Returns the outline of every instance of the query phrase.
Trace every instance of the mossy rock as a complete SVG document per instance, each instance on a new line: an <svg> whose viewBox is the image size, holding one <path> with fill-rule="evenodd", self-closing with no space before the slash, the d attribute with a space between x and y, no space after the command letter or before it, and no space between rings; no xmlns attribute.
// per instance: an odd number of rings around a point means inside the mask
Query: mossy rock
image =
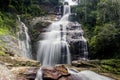
<svg viewBox="0 0 120 80"><path fill-rule="evenodd" d="M32 60L21 57L15 56L11 56L7 54L6 54L2 56L0 56L0 61L6 64L9 64L6 66L12 67L16 67L25 66L38 67L40 66L40 63L37 61Z"/></svg>
<svg viewBox="0 0 120 80"><path fill-rule="evenodd" d="M0 46L0 56L5 54L5 50L6 50L4 47Z"/></svg>
<svg viewBox="0 0 120 80"><path fill-rule="evenodd" d="M0 56L6 54L2 51L0 51Z"/></svg>

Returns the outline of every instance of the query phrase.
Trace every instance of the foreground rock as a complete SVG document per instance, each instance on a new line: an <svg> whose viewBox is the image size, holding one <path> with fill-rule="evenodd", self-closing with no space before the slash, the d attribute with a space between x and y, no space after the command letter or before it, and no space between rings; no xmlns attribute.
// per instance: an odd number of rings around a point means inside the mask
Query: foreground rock
<svg viewBox="0 0 120 80"><path fill-rule="evenodd" d="M49 66L45 67L42 67L41 70L42 74L38 74L36 80L40 80L42 78L44 80L71 80L69 79L70 75L68 72L67 68L65 66L61 65L62 66L49 67L51 66L47 67ZM39 77L40 76L42 77Z"/></svg>
<svg viewBox="0 0 120 80"><path fill-rule="evenodd" d="M22 57L14 56L7 55L4 55L0 56L0 62L2 66L7 66L5 68L3 67L1 68L0 66L0 72L4 73L1 75L0 73L0 80L34 80L36 76L36 74L40 66L40 63L36 61L28 59ZM12 78L11 75L14 75ZM5 76L7 77L4 77Z"/></svg>
<svg viewBox="0 0 120 80"><path fill-rule="evenodd" d="M12 73L6 66L0 63L0 80L16 80L14 73L13 75Z"/></svg>
<svg viewBox="0 0 120 80"><path fill-rule="evenodd" d="M60 66L50 67L46 66L48 67L41 67L40 71L39 69L39 74L37 74L37 78L34 80L95 80L93 79L100 80L114 80L114 79L100 75L92 71L88 70L86 70L78 72L77 70L73 69L68 69L63 65L58 65Z"/></svg>
<svg viewBox="0 0 120 80"><path fill-rule="evenodd" d="M11 70L11 72L15 75L17 80L34 80L36 77L37 72L39 68L37 67L13 67Z"/></svg>
<svg viewBox="0 0 120 80"><path fill-rule="evenodd" d="M88 70L90 70L100 74L106 76L110 77L116 80L120 80L120 77L118 69L119 70L119 62L120 64L119 60L117 61L118 60L113 61L115 60L90 60L82 61L84 60L79 60L77 61L72 61L72 66L68 65L66 65L70 68L73 68L79 71ZM116 64L117 62L118 64ZM115 66L112 66L113 65Z"/></svg>
<svg viewBox="0 0 120 80"><path fill-rule="evenodd" d="M28 59L21 57L15 56L3 55L4 56L0 56L0 62L4 63L6 66L11 67L16 67L25 66L38 67L40 66L40 63L39 62L34 60Z"/></svg>
<svg viewBox="0 0 120 80"><path fill-rule="evenodd" d="M44 67L42 68L43 74L43 80L51 80L49 79L56 80L69 80L68 77L69 75L70 77L70 75L65 67L65 66L62 65L62 66L48 67Z"/></svg>

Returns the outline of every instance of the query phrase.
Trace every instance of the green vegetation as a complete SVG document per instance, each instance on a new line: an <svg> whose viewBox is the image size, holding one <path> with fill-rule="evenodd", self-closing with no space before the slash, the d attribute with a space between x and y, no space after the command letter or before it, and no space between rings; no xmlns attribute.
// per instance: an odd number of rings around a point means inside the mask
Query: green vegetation
<svg viewBox="0 0 120 80"><path fill-rule="evenodd" d="M2 35L9 34L9 30L1 28L0 29L0 35Z"/></svg>
<svg viewBox="0 0 120 80"><path fill-rule="evenodd" d="M4 11L7 12L5 11L12 13L21 15L22 14L27 14L25 15L30 14L33 16L39 16L44 14L43 10L40 8L39 4L39 0L16 0L18 1L14 0L1 0L0 2L1 6L0 4L0 10Z"/></svg>
<svg viewBox="0 0 120 80"><path fill-rule="evenodd" d="M1 45L0 48L0 56L5 54L5 50Z"/></svg>
<svg viewBox="0 0 120 80"><path fill-rule="evenodd" d="M120 26L120 0L81 0L81 2L78 6L74 7L73 8L72 10L78 14L77 16L77 20L81 23L86 34L84 35L87 37L89 46L89 53L90 58L95 59L93 58L102 59L107 59L116 58L120 58Z"/></svg>
<svg viewBox="0 0 120 80"><path fill-rule="evenodd" d="M0 51L0 55L4 55L4 52L2 51Z"/></svg>
<svg viewBox="0 0 120 80"><path fill-rule="evenodd" d="M21 15L20 16L23 22L24 21L25 23L29 23L25 21L31 19L34 17L41 16L45 15L47 11L44 10L46 10L45 7L47 7L49 9L48 5L49 6L50 4L50 8L52 4L53 5L52 7L58 5L58 0L0 0L0 35L4 35L9 34L15 35L15 33L17 30L16 23L17 15ZM45 5L46 3L47 5L47 6ZM45 6L42 6L43 5Z"/></svg>
<svg viewBox="0 0 120 80"><path fill-rule="evenodd" d="M118 59L112 59L108 60L102 60L100 63L101 68L105 71L108 71L112 73L120 75L120 60Z"/></svg>
<svg viewBox="0 0 120 80"><path fill-rule="evenodd" d="M10 13L3 12L0 12L0 35L4 35L8 34L15 35L14 33L15 33L17 29L16 28L16 22L13 14L12 16Z"/></svg>
<svg viewBox="0 0 120 80"><path fill-rule="evenodd" d="M40 0L41 5L42 4L46 3L45 4L58 5L59 4L59 0Z"/></svg>

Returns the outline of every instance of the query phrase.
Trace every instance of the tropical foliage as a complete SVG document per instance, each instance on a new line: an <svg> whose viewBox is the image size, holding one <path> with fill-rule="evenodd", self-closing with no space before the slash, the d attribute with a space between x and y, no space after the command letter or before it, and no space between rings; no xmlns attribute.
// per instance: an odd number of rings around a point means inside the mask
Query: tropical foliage
<svg viewBox="0 0 120 80"><path fill-rule="evenodd" d="M120 58L120 26L120 0L81 0L81 4L80 2L79 6L73 8L73 12L74 10L78 15L77 14L78 20L81 24L82 24L84 29L87 32L85 32L88 39L89 45L89 50L91 59L92 58L101 58L99 59L106 58Z"/></svg>

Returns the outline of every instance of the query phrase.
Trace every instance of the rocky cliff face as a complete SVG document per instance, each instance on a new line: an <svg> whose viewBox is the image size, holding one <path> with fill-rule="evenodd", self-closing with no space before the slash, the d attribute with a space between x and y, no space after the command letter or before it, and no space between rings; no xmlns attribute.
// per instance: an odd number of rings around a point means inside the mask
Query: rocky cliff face
<svg viewBox="0 0 120 80"><path fill-rule="evenodd" d="M12 55L16 55L14 54L19 55L19 50L20 52L18 44L18 39L10 35L1 35L0 38L0 47L2 47L6 49L2 52L7 53Z"/></svg>

